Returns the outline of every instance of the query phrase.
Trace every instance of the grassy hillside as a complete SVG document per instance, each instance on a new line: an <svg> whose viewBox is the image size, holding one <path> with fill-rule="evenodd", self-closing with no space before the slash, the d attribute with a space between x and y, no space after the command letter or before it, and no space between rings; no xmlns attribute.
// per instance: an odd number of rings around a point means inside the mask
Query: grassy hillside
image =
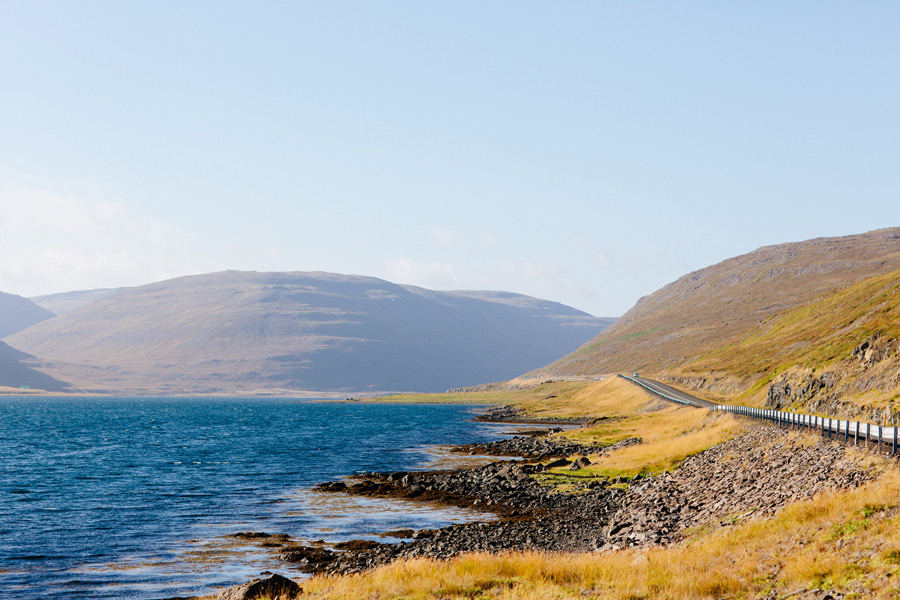
<svg viewBox="0 0 900 600"><path fill-rule="evenodd" d="M395 284L375 278L324 273L263 273L230 271L182 278L119 291L6 338L9 344L52 363L49 373L81 389L135 394L226 393L366 392L399 390L442 391L449 388L508 379L576 348L610 322L557 303L504 292L440 292Z"/></svg>
<svg viewBox="0 0 900 600"><path fill-rule="evenodd" d="M900 229L893 228L847 237L817 239L803 242L766 247L689 274L642 299L618 321L576 351L531 374L538 376L567 375L593 375L623 371L642 371L660 373L679 368L699 356L745 338L763 321L783 312L799 307L824 294L872 276L900 270Z"/></svg>
<svg viewBox="0 0 900 600"><path fill-rule="evenodd" d="M849 403L882 409L891 408L900 396L900 270L872 277L833 291L798 308L776 314L763 320L742 339L707 353L685 364L669 374L699 387L741 390L733 399L761 406L768 398L781 404L819 405L821 400ZM846 412L835 405L830 413ZM771 384L776 384L773 393L768 391Z"/></svg>

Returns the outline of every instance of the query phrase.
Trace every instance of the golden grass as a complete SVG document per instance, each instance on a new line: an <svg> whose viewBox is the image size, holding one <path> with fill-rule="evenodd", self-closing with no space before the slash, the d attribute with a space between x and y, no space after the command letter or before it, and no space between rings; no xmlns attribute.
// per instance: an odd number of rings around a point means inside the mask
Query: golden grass
<svg viewBox="0 0 900 600"><path fill-rule="evenodd" d="M562 433L558 435L578 442L610 445L630 437L641 437L645 443L621 449L600 457L590 457L596 463L575 475L614 477L656 473L674 468L687 457L736 436L741 430L739 422L730 415L709 413L705 410L682 406L660 400L638 386L612 374L601 381L562 381L542 384L529 390L477 392L460 394L401 395L390 397L390 401L454 401L462 395L471 403L502 402L516 406L532 417L592 417L598 419L593 425ZM569 472L558 470L562 475Z"/></svg>
<svg viewBox="0 0 900 600"><path fill-rule="evenodd" d="M523 390L511 389L484 391L477 392L400 394L362 399L360 401L396 403L440 403L463 404L514 404L535 410L537 414L546 414L549 406L556 406L562 413L554 413L553 416L580 416L578 406L566 406L564 401L553 403L549 401L559 398L573 398L580 389L595 384L588 381L559 381L547 380L547 382L541 383L532 388ZM544 402L551 403L545 406Z"/></svg>
<svg viewBox="0 0 900 600"><path fill-rule="evenodd" d="M598 456L591 456L592 465L576 474L583 475L622 476L631 477L638 473L651 474L673 469L687 457L734 437L742 431L742 424L732 416L674 404L659 400L632 383L617 377L610 377L601 382L584 386L574 390L570 397L557 399L555 403L545 402L544 409L548 412L557 413L561 411L560 405L570 404L570 409L606 418L591 425L577 430L564 432L560 435L578 442L612 444L628 438L639 437L644 442ZM538 409L527 402L520 404L536 414Z"/></svg>
<svg viewBox="0 0 900 600"><path fill-rule="evenodd" d="M802 589L838 589L851 597L885 599L900 597L897 580L900 575L900 473L893 464L882 477L857 489L824 493L789 506L774 517L706 530L673 547L600 553L556 554L533 552L464 555L448 561L421 559L398 562L361 575L346 577L314 577L304 584L307 598L357 599L407 598L414 599L451 598L551 599L581 597L679 600L717 598L751 598L773 593L778 597Z"/></svg>
<svg viewBox="0 0 900 600"><path fill-rule="evenodd" d="M743 430L743 424L729 414L711 414L695 409L678 408L677 412L685 412L693 410L694 414L678 415L665 415L656 423L644 421L645 427L635 430L636 434L644 434L644 443L623 448L610 453L591 458L594 463L586 469L608 476L624 476L631 477L637 474L653 474L674 469L686 458L734 437ZM668 428L684 429L673 437L665 437L660 433ZM677 427L679 417L683 418L682 427Z"/></svg>

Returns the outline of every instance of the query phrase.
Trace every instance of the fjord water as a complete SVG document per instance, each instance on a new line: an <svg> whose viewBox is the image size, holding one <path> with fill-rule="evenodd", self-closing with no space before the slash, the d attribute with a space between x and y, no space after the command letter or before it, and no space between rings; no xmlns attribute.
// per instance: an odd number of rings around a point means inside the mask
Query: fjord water
<svg viewBox="0 0 900 600"><path fill-rule="evenodd" d="M497 438L495 427L471 421L473 409L459 406L326 403L282 399L190 399L10 398L0 400L0 594L5 599L44 598L165 598L213 593L217 587L243 582L269 567L290 575L290 570L275 562L274 553L228 536L241 531L284 533L301 540L341 541L399 527L435 527L472 518L461 511L398 507L388 501L342 499L351 506L338 506L339 497L318 498L308 488L316 483L366 471L404 470L423 466L429 445L465 443Z"/></svg>

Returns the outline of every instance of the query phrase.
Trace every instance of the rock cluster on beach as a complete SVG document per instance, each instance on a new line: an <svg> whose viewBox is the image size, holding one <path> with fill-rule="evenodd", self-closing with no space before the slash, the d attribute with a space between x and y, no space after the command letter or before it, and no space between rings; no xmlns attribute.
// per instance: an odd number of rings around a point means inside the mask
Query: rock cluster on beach
<svg viewBox="0 0 900 600"><path fill-rule="evenodd" d="M509 423L549 425L581 425L594 420L590 417L530 417L524 410L509 406L503 406L492 409L477 417L476 421L500 423Z"/></svg>
<svg viewBox="0 0 900 600"><path fill-rule="evenodd" d="M464 445L457 446L454 450L458 452L496 456L515 456L533 460L542 460L552 457L563 457L578 454L594 454L609 450L610 448L597 445L585 445L558 438L548 437L546 433L558 433L562 429L547 430L532 432L528 435L522 435L490 442Z"/></svg>
<svg viewBox="0 0 900 600"><path fill-rule="evenodd" d="M788 503L810 496L821 490L857 486L874 477L873 471L862 469L845 454L843 446L823 441L811 444L785 430L764 426L685 460L678 470L652 477L630 479L628 487L601 477L565 476L568 488L563 492L539 482L551 466L577 468L589 465L590 460L569 461L641 442L635 437L611 447L586 446L546 436L532 435L465 447L462 451L502 454L514 452L531 458L524 461L499 461L475 468L424 472L369 473L349 482L329 482L316 487L321 491L420 500L480 509L493 513L491 520L411 533L409 542L384 544L368 540L344 544L340 547L284 545L280 557L310 572L354 573L401 558L420 556L447 558L464 552L536 549L548 551L592 551L676 542L686 528L709 523L726 525L738 520L771 514Z"/></svg>
<svg viewBox="0 0 900 600"><path fill-rule="evenodd" d="M684 529L715 522L726 525L751 516L768 516L787 504L809 497L820 491L858 486L875 476L872 470L861 470L856 462L848 458L841 444L822 442L806 446L785 431L774 427L760 427L735 439L718 445L685 460L679 469L630 486L604 532L608 539L604 549L669 542L677 539Z"/></svg>

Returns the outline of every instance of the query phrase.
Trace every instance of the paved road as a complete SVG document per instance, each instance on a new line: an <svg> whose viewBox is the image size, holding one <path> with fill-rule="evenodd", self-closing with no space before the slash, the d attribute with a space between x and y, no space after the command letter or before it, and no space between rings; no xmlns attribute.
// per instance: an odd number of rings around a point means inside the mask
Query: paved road
<svg viewBox="0 0 900 600"><path fill-rule="evenodd" d="M704 408L708 408L717 405L713 402L695 397L672 387L654 380L641 377L623 376L626 379L643 386L649 391L654 392L664 397L668 396L668 399L675 399L691 405Z"/></svg>

